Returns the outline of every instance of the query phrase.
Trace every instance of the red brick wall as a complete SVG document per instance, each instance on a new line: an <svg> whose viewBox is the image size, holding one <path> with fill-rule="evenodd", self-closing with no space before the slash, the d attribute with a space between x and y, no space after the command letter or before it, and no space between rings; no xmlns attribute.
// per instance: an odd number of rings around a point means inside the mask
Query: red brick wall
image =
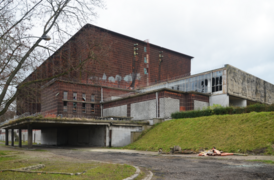
<svg viewBox="0 0 274 180"><path fill-rule="evenodd" d="M95 84L128 89L132 87L136 88L145 86L150 84L190 73L190 66L192 57L150 44L149 47L146 42L132 38L100 28L88 25L83 28L40 66L29 77L25 79L25 82L35 79L42 79L63 73L71 67L73 67L73 71L66 74L59 78L77 82ZM92 55L92 59L89 59L83 67L79 69L76 68L79 63L86 60L90 54L89 52L94 52ZM134 57L134 52L133 48L135 43L138 43L138 55ZM163 57L161 63L159 60L159 51L162 51ZM149 63L145 63L144 59L149 52ZM38 103L34 109L40 110L40 103ZM144 68L147 68L148 74L144 74ZM29 111L26 109L21 109L20 112L24 112ZM131 76L131 81L124 81ZM147 47L147 52L144 52L144 47ZM45 83L40 83L38 89ZM25 101L25 99L21 97L21 101ZM41 100L40 94L38 99ZM116 95L119 95L118 90Z"/></svg>

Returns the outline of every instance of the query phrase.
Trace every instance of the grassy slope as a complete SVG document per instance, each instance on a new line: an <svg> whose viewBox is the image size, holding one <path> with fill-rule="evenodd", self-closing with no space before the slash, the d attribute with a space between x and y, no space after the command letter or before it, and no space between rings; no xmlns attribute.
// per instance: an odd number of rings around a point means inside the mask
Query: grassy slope
<svg viewBox="0 0 274 180"><path fill-rule="evenodd" d="M141 138L137 141L125 147L129 149L148 150L156 151L162 147L164 151L169 152L169 148L178 145L183 149L188 149L197 150L205 148L212 148L213 146L223 151L230 152L248 152L248 151L262 148L266 148L266 154L274 154L273 151L272 144L274 144L274 112L259 112L261 113L251 112L253 113L234 115L217 115L206 117L171 120L160 124L150 130Z"/></svg>

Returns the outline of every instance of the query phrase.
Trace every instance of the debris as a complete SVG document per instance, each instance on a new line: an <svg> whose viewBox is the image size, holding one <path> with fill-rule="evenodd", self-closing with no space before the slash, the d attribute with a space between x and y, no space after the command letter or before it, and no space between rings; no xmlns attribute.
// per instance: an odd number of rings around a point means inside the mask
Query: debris
<svg viewBox="0 0 274 180"><path fill-rule="evenodd" d="M182 151L181 147L179 146L175 146L170 148L170 153L173 154L178 152L181 153Z"/></svg>
<svg viewBox="0 0 274 180"><path fill-rule="evenodd" d="M158 154L162 154L162 148L159 148L158 150Z"/></svg>
<svg viewBox="0 0 274 180"><path fill-rule="evenodd" d="M203 151L198 154L198 156L224 156L239 155L243 155L245 154L241 154L237 153L239 154L231 153L225 153L216 149L214 146L212 149L207 151Z"/></svg>

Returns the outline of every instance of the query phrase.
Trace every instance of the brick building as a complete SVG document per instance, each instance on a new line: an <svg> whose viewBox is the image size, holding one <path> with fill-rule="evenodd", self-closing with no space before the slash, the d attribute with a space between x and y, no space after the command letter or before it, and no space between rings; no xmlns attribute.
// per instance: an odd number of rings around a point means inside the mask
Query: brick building
<svg viewBox="0 0 274 180"><path fill-rule="evenodd" d="M57 77L49 82L43 82L34 84L19 91L19 95L17 99L17 115L27 112L31 114L38 112L67 115L71 114L77 116L85 115L86 116L102 116L102 102L115 99L123 94L136 93L136 90L166 80L190 75L191 65L191 60L193 57L151 44L147 41L143 41L95 26L87 24L51 56L46 60L31 74L23 81L26 82L36 79L44 79L55 76ZM84 67L76 68L81 62L85 62ZM83 98L87 100L82 104ZM61 76L57 75L64 74Z"/></svg>

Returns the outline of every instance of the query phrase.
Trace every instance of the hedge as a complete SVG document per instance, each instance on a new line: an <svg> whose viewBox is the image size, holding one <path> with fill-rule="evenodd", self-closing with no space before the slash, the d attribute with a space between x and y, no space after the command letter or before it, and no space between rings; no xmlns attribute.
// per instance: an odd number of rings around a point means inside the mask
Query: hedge
<svg viewBox="0 0 274 180"><path fill-rule="evenodd" d="M245 107L217 107L213 109L209 107L209 108L201 110L184 111L172 113L171 117L174 119L185 118L191 118L205 116L216 115L235 114L239 114L253 112L272 111L274 111L274 104L270 105L262 104L255 104Z"/></svg>

